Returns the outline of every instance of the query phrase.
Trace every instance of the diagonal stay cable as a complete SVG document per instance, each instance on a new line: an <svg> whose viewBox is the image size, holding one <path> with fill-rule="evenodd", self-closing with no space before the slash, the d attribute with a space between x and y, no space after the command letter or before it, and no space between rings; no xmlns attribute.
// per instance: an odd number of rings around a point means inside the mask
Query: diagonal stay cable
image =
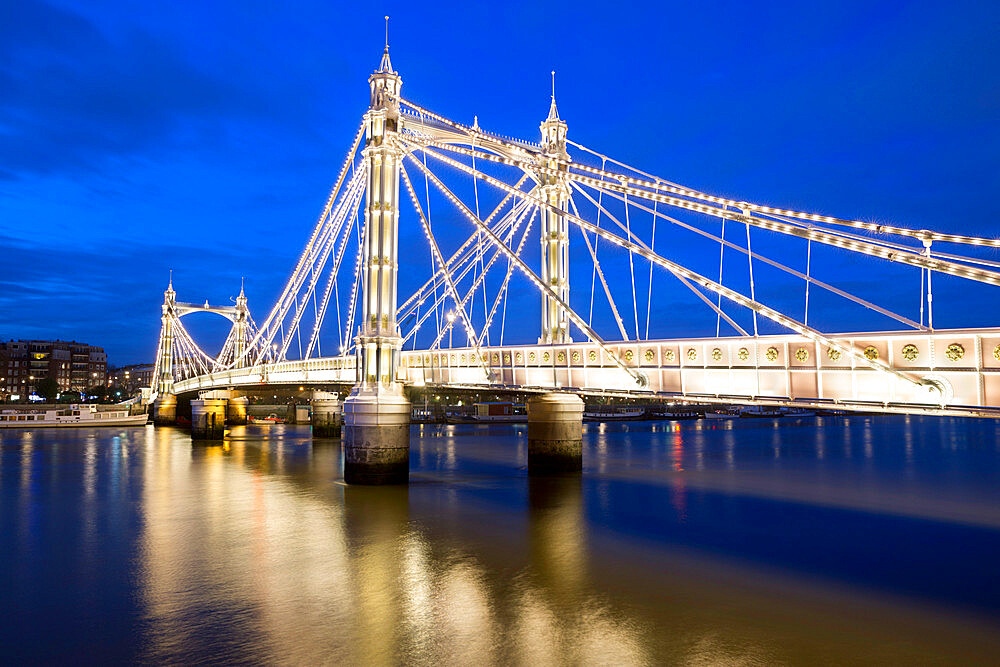
<svg viewBox="0 0 1000 667"><path fill-rule="evenodd" d="M565 215L581 228L598 233L607 240L624 249L632 248L639 255L658 264L672 273L683 275L690 280L713 292L720 293L726 298L742 306L752 309L771 320L805 337L841 351L866 366L892 375L918 386L927 386L931 383L892 368L879 359L869 359L854 346L829 338L820 332L759 302L750 299L739 293L672 261L668 260L610 232L569 213L560 210L536 196L531 196L539 205L547 208L555 214ZM428 149L429 155L460 170L468 169L462 163ZM510 186L504 182L484 174L483 180L503 190L509 190ZM533 272L524 266L538 286L545 287ZM579 320L575 312L567 307L569 313Z"/></svg>
<svg viewBox="0 0 1000 667"><path fill-rule="evenodd" d="M480 220L428 169L426 173L438 189L447 197L475 224L486 233L487 237L508 256L538 289L544 292L563 308L574 324L605 352L617 365L634 378L638 385L645 386L648 382L647 378L635 369L625 365L596 332L550 287L543 282L524 262L505 246L500 238ZM482 177L486 182L494 184L502 183L503 188L513 192L513 187L483 173ZM546 204L554 214L566 214L561 210ZM529 197L539 203L545 203L538 196ZM440 157L431 151L427 152L433 156ZM417 162L418 168L424 168Z"/></svg>

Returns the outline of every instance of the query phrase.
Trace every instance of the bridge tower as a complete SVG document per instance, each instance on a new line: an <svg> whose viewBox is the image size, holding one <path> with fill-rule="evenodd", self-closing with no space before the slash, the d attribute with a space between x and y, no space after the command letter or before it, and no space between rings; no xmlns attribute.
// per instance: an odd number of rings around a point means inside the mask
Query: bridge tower
<svg viewBox="0 0 1000 667"><path fill-rule="evenodd" d="M236 300L233 319L233 330L234 340L233 357L236 367L242 367L247 365L247 360L243 358L246 351L249 335L249 311L243 285L241 281L241 290Z"/></svg>
<svg viewBox="0 0 1000 667"><path fill-rule="evenodd" d="M402 341L396 320L397 298L399 200L399 174L403 152L396 138L399 127L399 99L402 78L392 68L387 44L379 68L370 77L370 108L366 115L366 143L363 154L368 170L366 197L363 260L362 326L355 340L358 368L357 382L343 405L344 426L343 435L345 482L361 484L401 483L408 481L410 405L395 375Z"/></svg>
<svg viewBox="0 0 1000 667"><path fill-rule="evenodd" d="M568 252L568 222L565 215L544 207L541 211L541 243L542 247L541 278L567 304L569 297ZM555 100L553 79L553 91L548 117L540 125L544 153L541 160L543 166L549 169L565 171L569 156L566 150L567 124L559 116ZM571 342L568 317L560 303L547 294L543 294L542 300L540 344L555 344ZM541 196L547 204L563 212L567 211L571 188L562 173L538 173Z"/></svg>
<svg viewBox="0 0 1000 667"><path fill-rule="evenodd" d="M176 420L176 411L177 399L173 392L173 361L172 357L174 332L172 315L176 305L176 292L172 288L172 276L164 295L164 301L161 308L161 331L157 356L159 363L156 369L157 376L153 378L154 387L157 397L154 403L154 421L158 424L173 424Z"/></svg>

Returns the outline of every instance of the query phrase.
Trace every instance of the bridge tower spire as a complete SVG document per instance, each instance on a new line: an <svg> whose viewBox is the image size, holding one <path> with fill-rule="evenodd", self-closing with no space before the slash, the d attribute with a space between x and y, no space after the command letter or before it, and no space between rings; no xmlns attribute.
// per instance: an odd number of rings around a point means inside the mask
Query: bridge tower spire
<svg viewBox="0 0 1000 667"><path fill-rule="evenodd" d="M242 367L247 365L247 360L243 358L245 353L249 337L249 316L248 301L245 295L244 288L243 279L241 279L241 290L235 301L235 305L233 321L233 341L234 345L233 350L233 360L236 362L234 367Z"/></svg>
<svg viewBox="0 0 1000 667"><path fill-rule="evenodd" d="M568 251L568 222L564 214L547 207L541 210L541 243L542 247L541 278L566 304L569 298ZM566 171L569 158L566 148L567 123L559 118L555 97L555 74L553 70L552 97L548 116L540 125L543 151L542 166L552 170ZM571 343L568 315L558 301L547 294L543 294L542 300L540 344ZM563 173L545 172L537 174L541 196L547 204L562 212L567 211L570 194L570 187Z"/></svg>
<svg viewBox="0 0 1000 667"><path fill-rule="evenodd" d="M161 309L161 330L158 347L153 389L156 395L154 406L154 420L160 424L172 424L176 418L176 406L177 400L173 390L173 342L174 337L173 322L176 303L176 293L172 287L172 270L167 288L164 292L164 299Z"/></svg>
<svg viewBox="0 0 1000 667"><path fill-rule="evenodd" d="M391 66L388 41L379 68L370 77L370 106L366 116L366 144L362 154L367 164L367 176L363 258L362 326L355 340L358 370L357 383L344 404L344 424L345 480L349 483L376 484L405 482L408 478L410 407L396 373L402 339L396 320L397 300L399 198L399 179L403 151L396 137L400 127L400 100L401 78Z"/></svg>

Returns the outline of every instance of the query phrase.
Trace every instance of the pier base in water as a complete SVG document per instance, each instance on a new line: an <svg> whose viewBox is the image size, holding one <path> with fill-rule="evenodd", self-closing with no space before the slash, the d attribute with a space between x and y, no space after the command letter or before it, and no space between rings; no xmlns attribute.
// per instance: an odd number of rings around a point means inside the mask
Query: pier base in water
<svg viewBox="0 0 1000 667"><path fill-rule="evenodd" d="M337 438L341 437L342 406L336 394L316 391L313 396L312 403L312 432L314 437L329 438Z"/></svg>
<svg viewBox="0 0 1000 667"><path fill-rule="evenodd" d="M249 399L246 397L232 397L227 400L225 419L226 424L231 425L245 425L248 421L247 416Z"/></svg>
<svg viewBox="0 0 1000 667"><path fill-rule="evenodd" d="M227 406L228 399L223 398L203 398L191 400L191 438L195 441L221 441L224 437Z"/></svg>
<svg viewBox="0 0 1000 667"><path fill-rule="evenodd" d="M154 423L157 425L173 425L176 423L177 401L177 397L172 394L159 394L153 404Z"/></svg>
<svg viewBox="0 0 1000 667"><path fill-rule="evenodd" d="M581 398L574 394L566 394L553 392L531 398L527 403L528 419L528 462L529 474L543 474L565 472L576 472L582 470L582 427L584 404Z"/></svg>
<svg viewBox="0 0 1000 667"><path fill-rule="evenodd" d="M343 426L342 441L344 452L344 478L347 483L372 485L408 483L409 465L409 436L410 404L402 394L359 392L348 397L343 404Z"/></svg>

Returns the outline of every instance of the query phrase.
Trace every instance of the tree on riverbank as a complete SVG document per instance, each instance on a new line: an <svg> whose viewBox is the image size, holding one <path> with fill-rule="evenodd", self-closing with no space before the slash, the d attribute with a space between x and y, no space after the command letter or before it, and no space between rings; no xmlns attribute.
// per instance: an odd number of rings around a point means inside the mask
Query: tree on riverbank
<svg viewBox="0 0 1000 667"><path fill-rule="evenodd" d="M36 393L43 398L47 400L54 400L59 391L58 382L53 378L47 377L39 380L38 384L36 386Z"/></svg>

